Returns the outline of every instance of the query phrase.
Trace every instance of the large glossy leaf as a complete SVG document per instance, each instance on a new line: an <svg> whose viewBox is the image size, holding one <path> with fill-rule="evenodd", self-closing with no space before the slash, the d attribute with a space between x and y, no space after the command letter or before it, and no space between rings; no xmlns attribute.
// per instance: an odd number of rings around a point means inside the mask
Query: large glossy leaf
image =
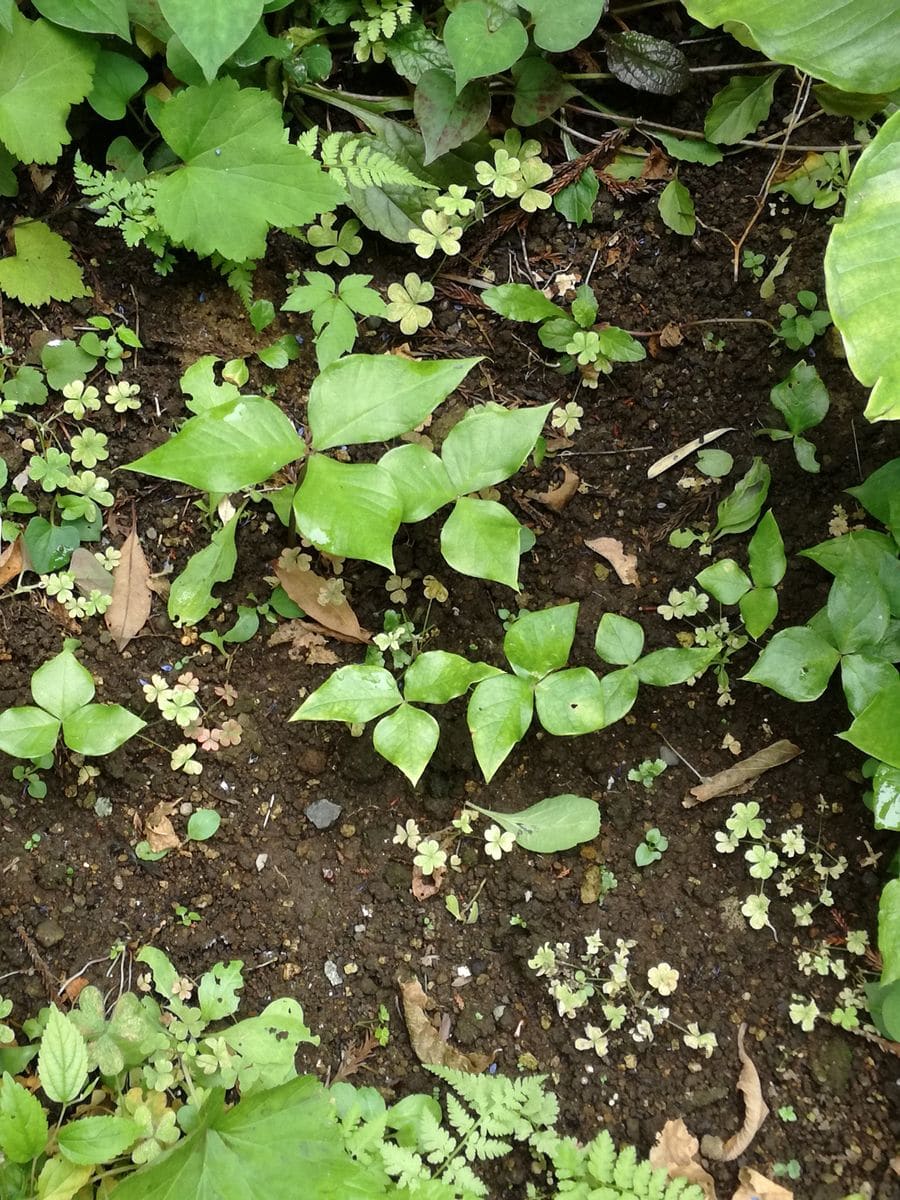
<svg viewBox="0 0 900 1200"><path fill-rule="evenodd" d="M86 756L102 756L111 753L145 726L145 722L125 708L116 704L87 704L63 720L63 738L69 749Z"/></svg>
<svg viewBox="0 0 900 1200"><path fill-rule="evenodd" d="M502 673L499 669L482 662L473 662L460 655L443 651L427 651L417 656L407 670L404 679L404 697L408 701L432 704L444 704L462 695L474 684L488 677Z"/></svg>
<svg viewBox="0 0 900 1200"><path fill-rule="evenodd" d="M471 81L458 93L453 76L449 71L431 70L424 73L419 80L414 92L414 113L424 139L426 150L425 165L474 137L485 125L491 110L490 94L486 82Z"/></svg>
<svg viewBox="0 0 900 1200"><path fill-rule="evenodd" d="M219 0L213 3L199 4L194 0L159 0L159 6L163 16L189 53L200 65L208 81L213 81L221 64L245 42L259 20L263 9L263 0Z"/></svg>
<svg viewBox="0 0 900 1200"><path fill-rule="evenodd" d="M824 691L841 655L833 646L809 627L792 627L776 634L769 642L752 669L744 676L745 680L761 684L794 701L807 702L817 699Z"/></svg>
<svg viewBox="0 0 900 1200"><path fill-rule="evenodd" d="M538 718L541 724L548 733L558 736L574 736L586 734L603 728L606 724L603 687L595 673L584 667L577 667L550 674L538 683L535 690L535 701Z"/></svg>
<svg viewBox="0 0 900 1200"><path fill-rule="evenodd" d="M170 239L202 255L217 253L236 262L263 257L269 226L282 228L308 224L318 213L332 210L343 197L340 187L305 153L286 139L280 102L266 92L239 85L235 79L220 79L207 86L189 86L162 105L157 118L161 135L183 165L157 180L156 215Z"/></svg>
<svg viewBox="0 0 900 1200"><path fill-rule="evenodd" d="M895 676L890 685L883 687L855 719L848 730L839 735L866 754L878 759L896 768L900 768L900 721L897 716L900 711L900 678Z"/></svg>
<svg viewBox="0 0 900 1200"><path fill-rule="evenodd" d="M703 648L676 648L672 647L653 651L637 661L633 668L640 682L654 686L670 686L683 683L692 676L700 673L708 664L712 656L709 651Z"/></svg>
<svg viewBox="0 0 900 1200"><path fill-rule="evenodd" d="M504 638L504 652L515 673L523 677L538 679L565 666L573 643L579 607L577 602L523 614L511 624Z"/></svg>
<svg viewBox="0 0 900 1200"><path fill-rule="evenodd" d="M382 718L373 729L373 745L377 752L403 772L412 784L416 785L436 748L440 733L438 723L429 713L405 703L393 712Z"/></svg>
<svg viewBox="0 0 900 1200"><path fill-rule="evenodd" d="M386 669L373 665L362 664L342 667L335 670L321 686L302 702L289 720L333 720L356 724L360 724L379 716L401 704L402 698L393 676Z"/></svg>
<svg viewBox="0 0 900 1200"><path fill-rule="evenodd" d="M455 498L457 493L440 458L419 443L406 443L390 450L378 461L379 468L389 474L403 504L402 523L413 523L426 518Z"/></svg>
<svg viewBox="0 0 900 1200"><path fill-rule="evenodd" d="M590 35L603 15L607 0L553 0L522 0L522 5L534 18L533 36L536 44L544 50L557 53L572 49Z"/></svg>
<svg viewBox="0 0 900 1200"><path fill-rule="evenodd" d="M692 17L711 27L733 21L746 26L755 42L767 57L775 61L789 63L845 91L866 93L889 92L900 86L900 57L896 51L900 40L900 7L888 0L774 0L685 0L685 6Z"/></svg>
<svg viewBox="0 0 900 1200"><path fill-rule="evenodd" d="M545 799L523 810L513 813L503 813L473 806L484 815L515 835L517 843L524 849L538 853L557 853L594 839L600 830L600 811L596 801L586 797L570 794L564 794Z"/></svg>
<svg viewBox="0 0 900 1200"><path fill-rule="evenodd" d="M9 708L0 714L0 750L14 758L25 759L37 759L53 752L60 729L60 721L40 708L29 706Z"/></svg>
<svg viewBox="0 0 900 1200"><path fill-rule="evenodd" d="M872 389L865 412L869 420L900 419L900 342L896 335L896 316L900 300L900 113L895 113L883 126L857 162L848 186L844 217L833 227L825 256L825 272L829 310L843 338L850 366L859 381ZM894 21L900 25L900 6L886 5L894 10ZM900 37L898 31L893 49L895 60Z"/></svg>
<svg viewBox="0 0 900 1200"><path fill-rule="evenodd" d="M748 545L748 557L750 574L756 588L774 588L780 583L784 576L786 568L786 559L783 540L773 512L769 509L761 519Z"/></svg>
<svg viewBox="0 0 900 1200"><path fill-rule="evenodd" d="M472 411L456 424L445 439L441 451L441 458L458 493L462 494L479 491L509 478L520 468L535 444L552 405L545 405L529 409L507 410L490 403L483 408Z"/></svg>
<svg viewBox="0 0 900 1200"><path fill-rule="evenodd" d="M843 654L850 654L864 649L869 650L877 646L887 632L890 612L887 594L878 581L861 573L841 572L835 579L829 592L827 607L827 615L836 648Z"/></svg>
<svg viewBox="0 0 900 1200"><path fill-rule="evenodd" d="M390 440L419 426L461 382L480 358L429 361L408 359L395 355L350 355L328 366L315 380L310 391L307 414L314 447L319 450L348 445Z"/></svg>
<svg viewBox="0 0 900 1200"><path fill-rule="evenodd" d="M393 540L403 516L403 503L390 475L375 464L347 464L316 453L310 457L304 479L294 498L294 512L299 530L313 545L329 554L374 562L393 570Z"/></svg>
<svg viewBox="0 0 900 1200"><path fill-rule="evenodd" d="M31 679L31 691L36 704L59 719L64 719L92 700L95 692L94 682L90 673L69 650L64 650L36 670Z"/></svg>
<svg viewBox="0 0 900 1200"><path fill-rule="evenodd" d="M235 543L236 528L239 514L235 514L224 526L213 534L209 545L193 555L182 572L172 583L167 605L168 617L185 625L195 625L220 603L212 594L214 584L227 581L232 577L237 559Z"/></svg>
<svg viewBox="0 0 900 1200"><path fill-rule="evenodd" d="M114 34L126 41L130 41L129 18L126 0L34 0L34 5L40 14L59 26L85 33Z"/></svg>
<svg viewBox="0 0 900 1200"><path fill-rule="evenodd" d="M533 711L532 689L528 682L510 674L503 674L481 681L472 693L467 710L467 721L476 757L486 780L490 780L515 745L525 734L531 722Z"/></svg>
<svg viewBox="0 0 900 1200"><path fill-rule="evenodd" d="M606 38L607 60L610 71L619 80L634 88L656 94L668 95L680 92L689 84L690 76L687 60L678 46L647 34L635 31L612 33Z"/></svg>
<svg viewBox="0 0 900 1200"><path fill-rule="evenodd" d="M455 71L457 91L461 91L470 80L505 72L524 54L528 44L528 38L522 23L514 16L507 16L504 10L483 0L465 0L454 8L444 26L444 42Z"/></svg>
<svg viewBox="0 0 900 1200"><path fill-rule="evenodd" d="M615 665L629 666L639 658L644 646L644 632L639 623L615 613L605 613L599 621L595 637L595 650L598 656L606 662Z"/></svg>
<svg viewBox="0 0 900 1200"><path fill-rule="evenodd" d="M448 564L460 573L483 579L494 580L517 590L521 527L515 517L502 505L496 502L462 497L456 503L441 531L441 551Z"/></svg>
<svg viewBox="0 0 900 1200"><path fill-rule="evenodd" d="M704 128L705 137L710 142L727 145L737 143L755 131L759 124L767 119L773 100L775 83L780 73L774 72L764 77L750 75L734 77L715 97L705 119Z"/></svg>
<svg viewBox="0 0 900 1200"><path fill-rule="evenodd" d="M306 447L285 415L271 400L254 396L243 396L226 402L187 420L179 431L160 446L127 465L127 468L159 478L175 480L204 491L226 493L262 482L281 468L304 454Z"/></svg>

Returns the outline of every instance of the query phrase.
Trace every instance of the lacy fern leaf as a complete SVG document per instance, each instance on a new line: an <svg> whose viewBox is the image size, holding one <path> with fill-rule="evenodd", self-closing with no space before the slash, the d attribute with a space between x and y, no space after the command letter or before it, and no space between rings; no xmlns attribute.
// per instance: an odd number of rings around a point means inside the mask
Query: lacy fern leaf
<svg viewBox="0 0 900 1200"><path fill-rule="evenodd" d="M338 132L326 135L321 141L320 156L322 164L330 176L342 186L350 185L358 188L377 187L412 187L433 189L433 185L420 178L399 162L374 138L368 135L356 135Z"/></svg>

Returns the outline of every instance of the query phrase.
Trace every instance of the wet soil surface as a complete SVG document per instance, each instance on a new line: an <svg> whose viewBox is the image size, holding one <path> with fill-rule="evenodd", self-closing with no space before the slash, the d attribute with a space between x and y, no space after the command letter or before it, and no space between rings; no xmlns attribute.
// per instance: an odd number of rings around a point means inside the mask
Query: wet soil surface
<svg viewBox="0 0 900 1200"><path fill-rule="evenodd" d="M270 627L226 659L187 631L172 628L158 599L148 628L120 655L97 619L81 623L82 657L98 679L98 698L123 703L152 720L140 683L155 673L195 672L204 705L243 724L241 745L203 755L203 774L194 780L172 772L164 751L138 738L104 761L89 787L76 787L74 767L59 763L43 802L25 796L3 762L0 777L0 974L20 1018L48 997L16 928L27 930L54 979L83 974L102 985L110 945L154 941L190 976L233 956L247 963L246 1013L277 995L295 995L322 1044L304 1064L326 1077L373 1026L380 1004L390 1013L390 1036L354 1077L394 1095L431 1086L412 1053L396 998L397 971L407 964L427 985L460 1048L494 1055L500 1071L535 1068L552 1076L570 1133L589 1137L600 1124L646 1153L666 1118L682 1116L697 1134L730 1135L742 1122L735 1035L743 1022L771 1115L743 1160L764 1171L795 1157L803 1169L796 1195L830 1200L865 1186L877 1197L895 1196L897 1058L823 1021L806 1034L788 1019L793 992L813 997L827 1014L841 983L800 975L796 954L849 928L875 932L880 841L860 800L859 756L833 735L848 723L836 686L816 705L795 705L738 679L755 659L751 645L731 668L735 704L721 707L711 676L690 688L644 689L626 721L573 742L531 731L487 787L473 761L462 700L447 707L439 751L415 791L360 738L334 725L287 724L286 717L328 673L267 644ZM822 604L828 579L796 551L824 539L841 492L897 452L889 430L862 421L863 394L826 337L809 350L831 391L831 412L814 434L823 469L816 478L800 472L789 448L753 436L770 418L768 390L800 356L772 347L769 329L753 323L686 326L682 344L616 370L594 392L557 373L530 326L505 322L470 302L479 288L456 282L464 291L438 299L434 324L411 344L416 355L485 356L449 405L458 411L491 398L507 404L578 401L585 413L570 450L524 470L499 492L538 536L522 563L520 604L532 609L575 599L582 605L571 663L591 665L596 621L608 610L641 620L651 647L670 643L686 623L666 623L654 609L708 561L666 544L671 528L708 517L729 482L692 494L679 487L681 466L648 483L648 464L689 439L720 426L734 427L718 444L735 456L734 482L759 452L772 467L771 501L791 556L779 621L802 622ZM458 278L545 282L556 271L592 278L602 318L634 331L661 330L667 323L774 316L745 271L733 282L729 243L707 227L688 240L663 228L652 195L619 200L601 193L593 223L577 231L548 213L497 243L480 268L458 259L445 268ZM124 418L98 413L118 465L158 443L185 414L177 377L199 354L250 355L259 344L233 295L214 274L186 264L166 282L78 211L58 228L72 239L96 294L91 305L32 313L6 303L4 338L22 354L42 325L58 334L83 323L84 312L118 312L139 329L145 347L125 374L142 387L143 409ZM790 904L771 889L773 930L751 931L738 908L755 887L740 856L714 852L731 798L685 810L681 800L690 785L736 761L722 743L729 733L748 754L784 737L802 747L802 756L762 778L752 792L775 834L796 822L850 868L834 885L834 915L819 907L813 927L794 930ZM635 987L661 959L680 970L679 987L668 1001L674 1022L716 1032L719 1048L709 1060L683 1046L679 1031L663 1026L650 1046L615 1034L607 1060L573 1049L585 1021L561 1019L527 961L543 941L573 943L598 930L606 943L632 938ZM414 817L425 834L445 828L466 800L511 811L562 791L594 796L604 817L596 843L544 858L517 849L495 864L482 854L480 835L463 842L463 870L422 903L411 894L411 853L392 841L396 825ZM509 589L452 575L438 555L435 522L401 529L397 573L416 576L406 611L422 623L421 576L432 573L448 585L449 601L430 610L431 645L501 662L502 610L517 607ZM118 545L133 512L153 571L179 570L210 534L187 489L119 471L112 475ZM27 702L27 677L70 633L36 592L0 602L0 706ZM748 244L774 261L791 229L794 250L775 302L808 287L820 292L826 216L778 201L767 207ZM736 157L714 172L682 166L703 220L736 236L749 218L768 160ZM243 518L238 535L239 566L210 624L227 627L250 592L260 598L286 535L258 509ZM192 808L215 805L224 818L218 835L146 865L133 856L145 817L163 800L175 801L178 832ZM302 359L280 375L254 366L250 386L276 385L278 402L300 423L312 370L308 324L280 325L307 335ZM380 568L348 563L343 577L363 626L376 630L390 604ZM280 304L285 271L311 265L306 248L277 237L255 289ZM601 534L619 539L637 557L640 586L623 586L583 544ZM385 283L422 264L370 238L354 267ZM562 463L579 474L582 488L559 515L527 498L559 482ZM626 778L630 767L672 745L682 757L648 790ZM664 831L670 845L661 862L637 871L634 848L651 825ZM619 882L600 904L582 898L586 872L600 862ZM369 322L357 349L380 352L404 341L392 326ZM451 886L464 902L478 894L478 923L462 925L443 906ZM336 824L319 832L304 813L319 798L341 806ZM713 1168L723 1194L731 1195L738 1164ZM165 747L181 739L160 721L144 732ZM333 643L340 662L361 661L359 648ZM213 690L227 682L238 695L227 711ZM191 928L178 923L175 904L201 914ZM746 538L718 544L743 561ZM94 815L96 797L112 802L108 817ZM774 1115L785 1104L796 1109L796 1124Z"/></svg>

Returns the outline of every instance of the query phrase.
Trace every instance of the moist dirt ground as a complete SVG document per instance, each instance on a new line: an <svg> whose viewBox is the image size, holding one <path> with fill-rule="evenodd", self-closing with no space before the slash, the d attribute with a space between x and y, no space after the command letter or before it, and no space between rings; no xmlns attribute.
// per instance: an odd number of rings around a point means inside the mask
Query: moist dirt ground
<svg viewBox="0 0 900 1200"><path fill-rule="evenodd" d="M31 800L0 763L0 975L20 1019L48 1000L47 985L81 975L114 991L137 975L130 963L107 980L104 959L114 942L158 944L190 976L221 959L241 958L249 969L242 1010L249 1015L278 994L296 996L321 1044L303 1062L325 1079L354 1062L383 1005L390 1015L388 1044L374 1047L353 1077L394 1097L432 1085L413 1054L397 999L397 972L407 966L426 984L459 1047L493 1055L499 1070L547 1072L560 1098L565 1131L588 1138L601 1126L647 1153L666 1118L683 1117L695 1134L731 1135L743 1119L736 1037L742 1022L771 1114L742 1160L770 1175L775 1163L799 1160L796 1196L834 1200L860 1188L882 1200L896 1196L898 1058L887 1049L821 1021L805 1034L788 1017L793 992L811 996L829 1013L840 983L799 974L797 953L850 928L874 932L881 866L889 850L862 804L858 754L834 736L848 721L836 685L815 705L796 705L738 679L756 658L752 645L732 665L734 705L721 707L711 676L691 688L643 689L629 718L600 733L569 741L531 731L487 787L473 759L461 700L443 710L440 747L416 790L372 751L371 740L330 724L287 724L287 716L332 668L292 659L267 626L228 658L169 622L159 598L145 631L120 654L96 618L68 628L39 592L0 597L0 707L27 702L28 675L74 633L104 698L152 718L140 686L155 673L195 672L206 705L227 682L238 694L230 711L244 726L241 745L202 755L202 776L173 774L164 749L181 739L162 721L106 760L87 789L63 759L49 776L46 800ZM691 239L671 234L657 216L654 189L623 199L601 190L592 222L577 231L551 212L498 239L479 265L464 255L437 268L435 322L410 343L416 356L485 356L447 406L457 411L492 398L507 405L577 401L585 412L571 447L525 469L499 491L538 538L522 562L521 593L452 574L437 555L436 522L403 527L397 543L397 574L417 575L406 611L422 624L421 576L434 573L450 589L447 603L431 607L429 645L501 662L502 610L581 602L573 664L591 664L594 628L605 611L641 620L651 647L672 643L685 623L664 621L654 609L708 561L666 542L672 528L709 517L729 482L686 493L680 466L648 482L647 466L691 438L725 425L737 479L759 453L773 468L770 498L790 555L779 620L801 623L824 602L828 577L796 552L828 537L832 508L847 489L898 451L889 428L862 420L863 395L828 336L809 350L831 393L831 413L815 433L822 473L803 474L789 448L755 436L769 422L768 391L800 356L778 348L765 324L775 313L745 270L733 281L730 245L712 225L736 237L750 218L770 157L734 155L714 171L681 165L704 224ZM15 201L17 212L56 213L53 226L71 239L95 294L92 301L33 312L6 302L0 338L24 356L49 332L69 335L92 311L118 314L139 331L144 347L125 370L145 398L140 413L97 415L117 466L158 444L185 414L177 377L198 355L249 356L263 343L218 275L187 261L166 281L83 211L64 169L46 194ZM746 755L788 737L803 755L762 777L751 791L775 833L800 820L825 850L851 864L811 928L795 930L789 901L772 892L772 930L751 931L738 908L755 886L740 856L714 852L733 798L684 809L687 788L736 761L723 742L729 733ZM527 962L542 941L582 943L593 931L636 941L631 963L638 974L663 959L681 972L671 1018L716 1032L719 1048L707 1061L664 1026L649 1046L615 1034L607 1061L573 1048L584 1021L561 1019ZM646 362L620 366L593 391L558 373L531 326L503 321L479 303L479 280L547 283L556 272L585 278L589 272L603 319L642 334L684 324L682 344L667 349L651 338ZM603 810L600 838L569 853L539 857L517 849L495 864L483 855L480 836L464 842L462 871L424 902L411 894L411 852L393 842L395 826L413 817L425 834L445 828L466 800L511 811L564 791L594 796ZM119 545L134 516L152 571L179 570L211 532L189 489L116 470L108 541ZM747 241L773 261L791 239L794 249L775 303L809 287L822 294L821 264L829 216L773 198ZM260 600L287 533L258 509L240 523L238 568L209 624L226 629L251 592ZM147 864L134 857L145 819L160 801L174 801L179 832L192 808L215 805L224 818L218 835ZM277 386L277 400L299 424L314 367L306 318L280 319L277 331L304 334L302 358L281 374L253 364L250 387ZM382 569L348 562L343 575L362 625L376 631L390 602ZM275 236L255 293L281 303L285 271L314 266L308 247ZM424 264L371 236L353 266L383 285ZM616 537L637 559L640 584L625 587L583 543L595 536ZM672 746L683 756L649 791L627 779L628 769ZM559 514L529 497L559 484L565 466L578 474L582 486ZM663 860L640 872L634 850L651 825L669 837ZM356 348L387 351L406 341L391 324L369 321ZM614 872L619 885L599 903L582 896L586 872L598 862ZM478 922L460 924L443 905L451 887L464 902L478 895ZM318 831L304 812L322 797L341 807L336 824ZM731 1196L739 1163L712 1167L722 1195ZM0 430L14 472L22 428ZM330 644L341 663L361 661L360 647ZM507 1176L495 1195L524 1195L524 1181ZM743 562L747 535L718 544ZM187 928L174 915L178 904L202 917ZM112 802L108 817L94 815L96 797ZM798 1116L791 1124L775 1114L789 1104Z"/></svg>

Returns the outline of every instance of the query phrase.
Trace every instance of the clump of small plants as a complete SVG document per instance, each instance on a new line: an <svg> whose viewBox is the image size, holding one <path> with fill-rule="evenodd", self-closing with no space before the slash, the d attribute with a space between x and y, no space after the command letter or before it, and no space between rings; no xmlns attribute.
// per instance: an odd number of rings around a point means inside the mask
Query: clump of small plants
<svg viewBox="0 0 900 1200"><path fill-rule="evenodd" d="M235 688L229 683L214 686L215 699L207 708L202 705L199 697L201 682L192 671L180 673L172 683L164 674L153 674L149 681L142 681L144 697L148 704L155 705L161 718L173 724L190 740L182 742L171 751L170 766L173 771L180 771L187 775L200 775L204 766L197 756L198 752L215 752L221 749L240 744L244 729L239 720L226 714L238 698Z"/></svg>

